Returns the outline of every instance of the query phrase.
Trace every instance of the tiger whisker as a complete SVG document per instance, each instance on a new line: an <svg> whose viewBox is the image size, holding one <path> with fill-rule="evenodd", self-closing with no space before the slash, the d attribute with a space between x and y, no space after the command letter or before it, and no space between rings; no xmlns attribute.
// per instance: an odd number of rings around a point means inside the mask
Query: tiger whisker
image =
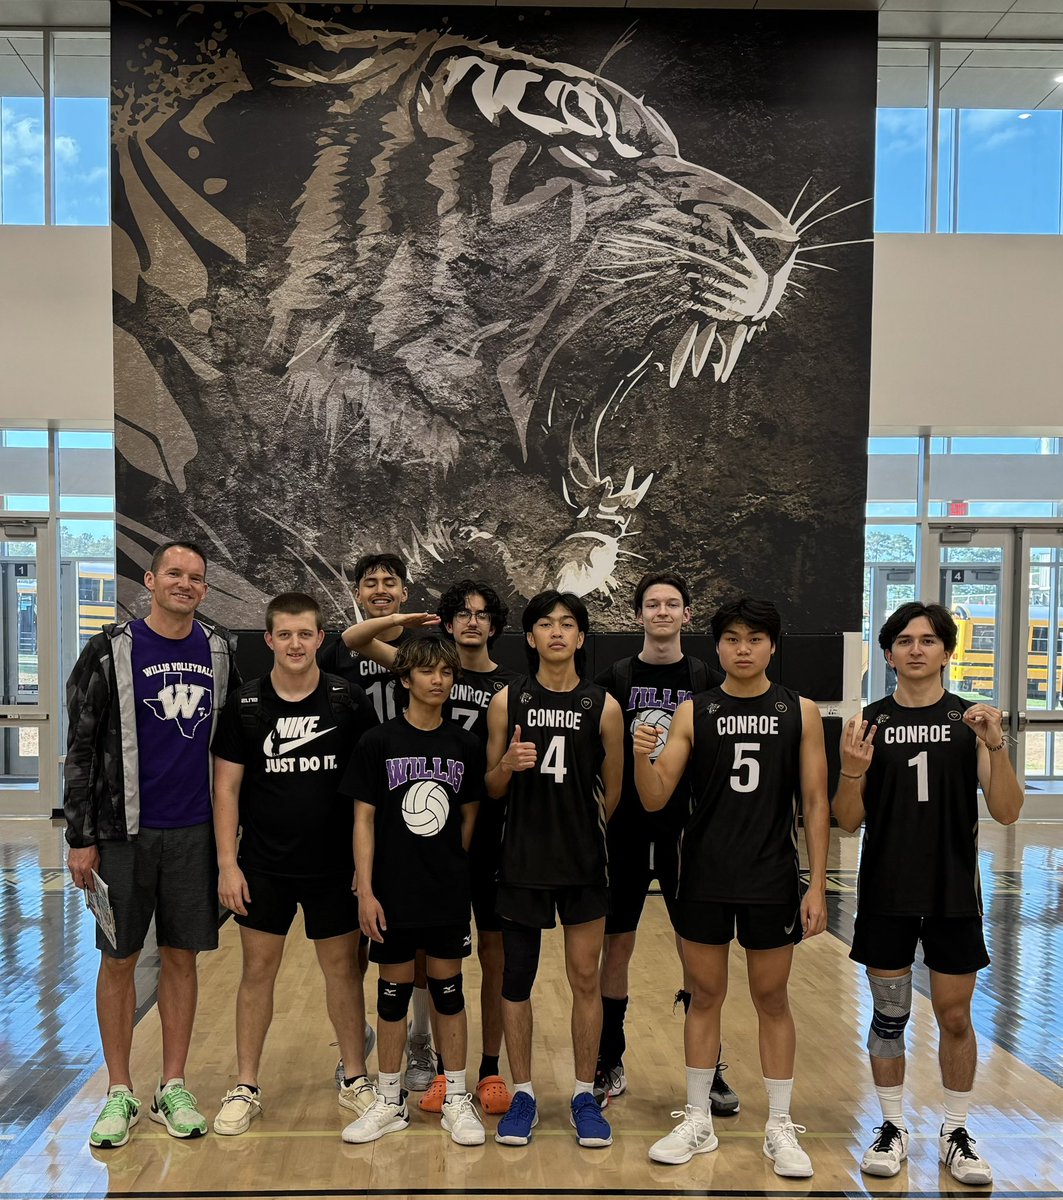
<svg viewBox="0 0 1063 1200"><path fill-rule="evenodd" d="M816 224L831 218L858 206L869 203L872 198L865 198L832 211L819 217L803 226L800 231L802 234L808 229Z"/></svg>
<svg viewBox="0 0 1063 1200"><path fill-rule="evenodd" d="M793 224L792 220L793 214L801 200L804 194L811 182L810 176L800 190L787 215L786 219Z"/></svg>
<svg viewBox="0 0 1063 1200"><path fill-rule="evenodd" d="M793 270L805 270L818 269L838 273L838 269L830 266L818 263L806 263L794 262Z"/></svg>
<svg viewBox="0 0 1063 1200"><path fill-rule="evenodd" d="M857 239L832 243L825 243L802 247L801 254L805 254L811 250L815 250L843 246L872 243L874 239L870 237L869 238Z"/></svg>
<svg viewBox="0 0 1063 1200"><path fill-rule="evenodd" d="M817 201L800 216L793 223L795 229L800 231L805 220L821 205L840 190L840 187L836 187L823 196Z"/></svg>

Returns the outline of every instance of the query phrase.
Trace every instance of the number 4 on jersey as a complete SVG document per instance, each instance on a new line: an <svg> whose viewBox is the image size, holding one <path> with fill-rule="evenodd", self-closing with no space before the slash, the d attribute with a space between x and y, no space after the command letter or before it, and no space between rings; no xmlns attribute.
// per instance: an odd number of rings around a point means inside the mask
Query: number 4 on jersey
<svg viewBox="0 0 1063 1200"><path fill-rule="evenodd" d="M567 768L565 764L565 740L564 735L556 735L551 738L540 766L540 772L552 777L556 783L561 784L567 773Z"/></svg>

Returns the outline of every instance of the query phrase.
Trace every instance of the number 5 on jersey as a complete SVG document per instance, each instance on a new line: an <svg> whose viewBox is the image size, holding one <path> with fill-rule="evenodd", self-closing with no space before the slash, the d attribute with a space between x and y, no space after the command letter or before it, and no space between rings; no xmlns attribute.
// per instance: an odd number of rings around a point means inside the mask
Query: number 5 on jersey
<svg viewBox="0 0 1063 1200"><path fill-rule="evenodd" d="M754 755L760 750L760 742L757 743L736 743L734 747L733 773L730 778L732 790L741 793L748 793L756 790L760 780L760 762Z"/></svg>
<svg viewBox="0 0 1063 1200"><path fill-rule="evenodd" d="M567 768L565 764L565 736L560 734L552 737L548 745L540 766L540 772L552 777L556 783L561 784L567 773Z"/></svg>

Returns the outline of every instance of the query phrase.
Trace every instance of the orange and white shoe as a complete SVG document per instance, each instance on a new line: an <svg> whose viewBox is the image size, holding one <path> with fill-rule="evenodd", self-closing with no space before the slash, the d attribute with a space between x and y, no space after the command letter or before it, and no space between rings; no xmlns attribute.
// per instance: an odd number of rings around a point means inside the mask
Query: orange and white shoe
<svg viewBox="0 0 1063 1200"><path fill-rule="evenodd" d="M419 1109L426 1112L437 1114L442 1113L446 1094L446 1078L444 1074L437 1074L418 1102Z"/></svg>
<svg viewBox="0 0 1063 1200"><path fill-rule="evenodd" d="M507 1112L513 1100L502 1076L498 1075L486 1076L479 1081L476 1087L477 1098L485 1114L492 1115L501 1115Z"/></svg>

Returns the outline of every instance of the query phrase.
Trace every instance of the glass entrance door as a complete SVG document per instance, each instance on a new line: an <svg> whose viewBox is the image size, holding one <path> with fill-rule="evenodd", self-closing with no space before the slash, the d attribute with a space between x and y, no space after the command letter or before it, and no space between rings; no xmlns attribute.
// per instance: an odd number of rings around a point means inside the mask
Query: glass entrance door
<svg viewBox="0 0 1063 1200"><path fill-rule="evenodd" d="M55 713L54 623L54 573L48 524L46 520L19 522L9 520L0 525L0 813L47 815L58 804L58 763L50 733Z"/></svg>
<svg viewBox="0 0 1063 1200"><path fill-rule="evenodd" d="M1022 561L1019 644L1023 647L1018 681L1019 695L1025 698L1025 717L1020 726L1020 761L1024 767L1028 786L1039 791L1063 792L1063 532L1028 528L1022 539Z"/></svg>
<svg viewBox="0 0 1063 1200"><path fill-rule="evenodd" d="M876 563L865 566L868 618L865 639L866 655L862 694L865 701L892 693L896 685L896 674L887 664L877 644L878 632L889 616L901 605L916 600L916 564L894 564Z"/></svg>

